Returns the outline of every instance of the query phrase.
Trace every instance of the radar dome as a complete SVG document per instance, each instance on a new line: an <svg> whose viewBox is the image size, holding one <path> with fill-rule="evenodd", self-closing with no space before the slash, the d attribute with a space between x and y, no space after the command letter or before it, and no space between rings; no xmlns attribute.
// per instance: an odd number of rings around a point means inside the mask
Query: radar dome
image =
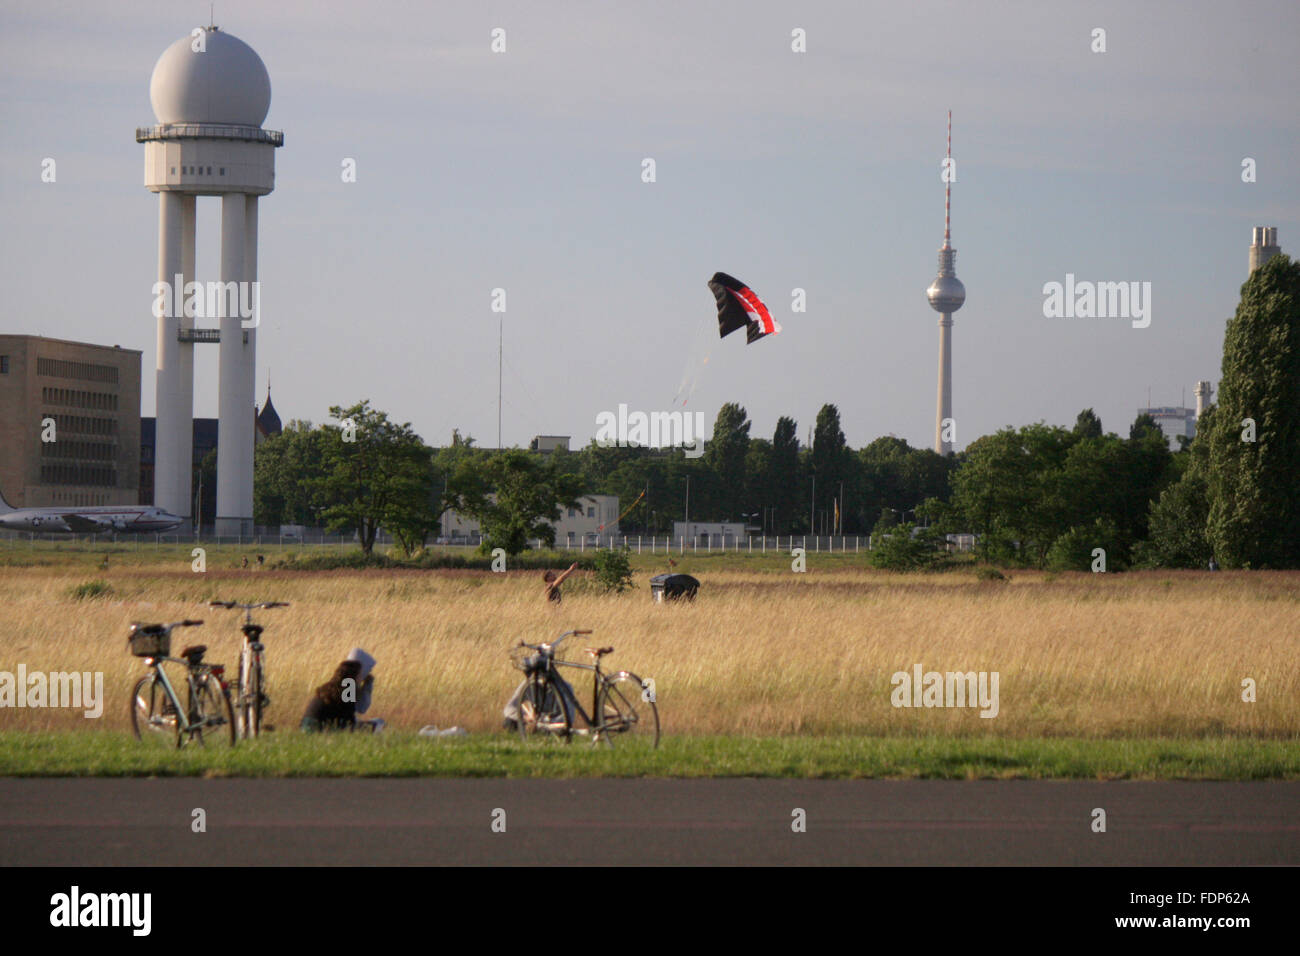
<svg viewBox="0 0 1300 956"><path fill-rule="evenodd" d="M158 122L162 124L201 123L260 127L270 109L271 91L268 73L258 54L243 41L214 27L204 27L201 36L186 35L169 46L156 63L150 83L150 99ZM195 51L201 38L202 51Z"/></svg>

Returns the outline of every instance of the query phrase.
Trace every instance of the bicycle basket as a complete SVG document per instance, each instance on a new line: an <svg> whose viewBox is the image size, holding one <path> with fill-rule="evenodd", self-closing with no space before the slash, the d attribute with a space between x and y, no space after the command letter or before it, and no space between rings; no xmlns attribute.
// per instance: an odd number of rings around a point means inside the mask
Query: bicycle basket
<svg viewBox="0 0 1300 956"><path fill-rule="evenodd" d="M166 657L170 652L170 635L164 626L155 624L137 624L131 626L129 641L132 655L139 657Z"/></svg>
<svg viewBox="0 0 1300 956"><path fill-rule="evenodd" d="M508 656L513 667L526 673L532 669L535 653L532 649L520 645L511 648Z"/></svg>

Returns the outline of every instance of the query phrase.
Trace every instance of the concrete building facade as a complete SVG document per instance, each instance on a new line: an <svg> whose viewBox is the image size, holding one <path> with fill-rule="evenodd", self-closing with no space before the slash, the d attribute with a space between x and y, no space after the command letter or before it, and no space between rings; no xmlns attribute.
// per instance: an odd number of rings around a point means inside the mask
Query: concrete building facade
<svg viewBox="0 0 1300 956"><path fill-rule="evenodd" d="M672 542L684 540L689 545L693 543L706 547L732 547L746 538L746 525L742 522L690 522L674 521Z"/></svg>
<svg viewBox="0 0 1300 956"><path fill-rule="evenodd" d="M134 505L139 503L141 351L26 335L0 335L0 490L10 505L20 508L71 505Z"/></svg>

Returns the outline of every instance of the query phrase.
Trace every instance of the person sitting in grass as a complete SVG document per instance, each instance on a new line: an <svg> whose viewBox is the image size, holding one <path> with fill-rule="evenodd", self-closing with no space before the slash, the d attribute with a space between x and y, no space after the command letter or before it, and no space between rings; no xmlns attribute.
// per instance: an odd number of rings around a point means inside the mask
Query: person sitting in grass
<svg viewBox="0 0 1300 956"><path fill-rule="evenodd" d="M561 600L560 585L578 568L578 564L575 560L565 572L557 576L553 570L547 570L543 575L546 591L546 600L559 604Z"/></svg>
<svg viewBox="0 0 1300 956"><path fill-rule="evenodd" d="M318 687L308 704L300 726L305 733L327 730L364 730L375 732L384 726L384 720L358 720L357 715L369 710L374 682L372 671L376 660L360 648L354 648L346 659L338 665L330 680Z"/></svg>

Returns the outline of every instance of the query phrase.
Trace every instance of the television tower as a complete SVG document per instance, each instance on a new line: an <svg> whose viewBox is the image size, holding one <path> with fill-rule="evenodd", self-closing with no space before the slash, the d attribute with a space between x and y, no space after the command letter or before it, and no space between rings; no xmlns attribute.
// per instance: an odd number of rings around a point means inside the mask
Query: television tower
<svg viewBox="0 0 1300 956"><path fill-rule="evenodd" d="M944 166L945 192L945 223L944 242L939 254L939 273L926 292L931 308L940 313L940 352L937 397L937 408L934 450L943 456L952 452L952 442L943 438L952 420L951 383L952 350L951 341L952 313L960 309L966 299L964 285L955 275L955 251L950 244L950 208L951 182L955 177L955 168L951 161L951 111L948 111L947 161Z"/></svg>

